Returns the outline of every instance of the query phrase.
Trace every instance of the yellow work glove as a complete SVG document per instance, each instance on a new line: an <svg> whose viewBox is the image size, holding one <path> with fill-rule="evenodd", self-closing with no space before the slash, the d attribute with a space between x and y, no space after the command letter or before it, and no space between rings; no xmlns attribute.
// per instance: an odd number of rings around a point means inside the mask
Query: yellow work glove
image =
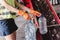
<svg viewBox="0 0 60 40"><path fill-rule="evenodd" d="M37 11L31 9L30 12L32 14L38 17L42 16L41 15L41 13Z"/></svg>
<svg viewBox="0 0 60 40"><path fill-rule="evenodd" d="M30 20L30 16L25 12L23 10L19 10L18 15L23 16L26 20Z"/></svg>

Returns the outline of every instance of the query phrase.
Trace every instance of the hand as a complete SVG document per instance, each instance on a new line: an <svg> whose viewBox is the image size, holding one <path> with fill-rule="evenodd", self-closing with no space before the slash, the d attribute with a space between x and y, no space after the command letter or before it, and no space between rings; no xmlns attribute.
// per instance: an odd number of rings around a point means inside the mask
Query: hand
<svg viewBox="0 0 60 40"><path fill-rule="evenodd" d="M40 17L41 16L41 12L40 14L39 12L34 10L30 10L30 13L36 16Z"/></svg>
<svg viewBox="0 0 60 40"><path fill-rule="evenodd" d="M19 10L18 15L23 16L26 20L30 20L30 16L22 10Z"/></svg>

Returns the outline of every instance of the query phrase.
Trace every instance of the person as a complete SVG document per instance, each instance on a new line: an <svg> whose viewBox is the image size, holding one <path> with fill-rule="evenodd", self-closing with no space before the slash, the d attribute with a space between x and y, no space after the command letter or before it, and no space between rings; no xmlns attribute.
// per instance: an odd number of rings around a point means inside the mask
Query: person
<svg viewBox="0 0 60 40"><path fill-rule="evenodd" d="M5 36L5 39L8 40L16 40L16 31L18 28L15 23L14 20L15 16L16 17L15 13L18 13L18 15L23 16L26 20L30 20L30 16L25 12L23 10L19 10L15 8L14 9L15 6L14 3L15 5L14 0L0 0L0 36ZM34 16L35 15L40 16L40 13L36 11L32 10L31 12ZM8 4L6 3L7 1L8 3ZM9 3L10 5L8 5ZM12 6L10 6L11 4ZM14 7L12 7L13 5ZM5 1L6 1L6 2L5 3ZM34 13L35 13L36 14L34 14Z"/></svg>

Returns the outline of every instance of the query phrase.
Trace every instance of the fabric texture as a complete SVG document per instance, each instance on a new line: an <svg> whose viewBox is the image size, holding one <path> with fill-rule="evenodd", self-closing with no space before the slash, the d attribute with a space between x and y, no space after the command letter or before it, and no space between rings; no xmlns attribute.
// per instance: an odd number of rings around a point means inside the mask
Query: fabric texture
<svg viewBox="0 0 60 40"><path fill-rule="evenodd" d="M6 0L8 4L14 7L15 7L15 3L14 0Z"/></svg>
<svg viewBox="0 0 60 40"><path fill-rule="evenodd" d="M15 23L14 24L14 19L3 19L5 20L0 20L0 36L6 36L12 33L17 30L17 27Z"/></svg>
<svg viewBox="0 0 60 40"><path fill-rule="evenodd" d="M16 17L15 13L10 11L4 7L4 6L0 4L0 36L6 36L12 33L17 30L17 27L15 23L14 22L14 18ZM15 6L14 4L14 0L6 0L10 5Z"/></svg>
<svg viewBox="0 0 60 40"><path fill-rule="evenodd" d="M13 13L5 8L4 6L0 4L0 20L4 19L15 18L16 17L16 13L13 12Z"/></svg>

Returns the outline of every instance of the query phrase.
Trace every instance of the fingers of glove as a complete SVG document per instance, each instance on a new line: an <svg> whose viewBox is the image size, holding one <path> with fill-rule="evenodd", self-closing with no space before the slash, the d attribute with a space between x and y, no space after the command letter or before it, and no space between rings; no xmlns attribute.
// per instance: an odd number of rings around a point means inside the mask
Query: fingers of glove
<svg viewBox="0 0 60 40"><path fill-rule="evenodd" d="M25 12L23 10L19 10L18 13L18 15L23 16Z"/></svg>
<svg viewBox="0 0 60 40"><path fill-rule="evenodd" d="M18 15L23 16L26 20L30 20L30 16L22 10L19 10Z"/></svg>
<svg viewBox="0 0 60 40"><path fill-rule="evenodd" d="M23 16L26 20L30 20L30 16L26 13L25 12Z"/></svg>
<svg viewBox="0 0 60 40"><path fill-rule="evenodd" d="M39 17L41 16L41 13L37 11L31 10L30 9L31 14L32 14Z"/></svg>

